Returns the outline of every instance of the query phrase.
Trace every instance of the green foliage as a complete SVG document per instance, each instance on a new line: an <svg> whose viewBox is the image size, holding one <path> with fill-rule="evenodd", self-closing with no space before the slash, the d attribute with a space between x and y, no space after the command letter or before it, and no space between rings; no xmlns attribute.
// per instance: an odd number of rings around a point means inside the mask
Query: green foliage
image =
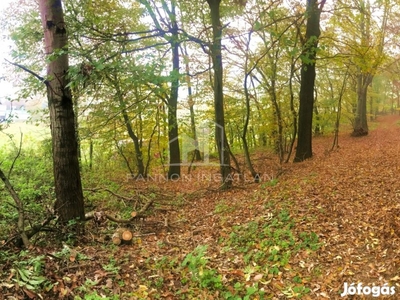
<svg viewBox="0 0 400 300"><path fill-rule="evenodd" d="M287 264L291 254L291 248L296 243L291 229L292 223L285 223L282 229L279 225L286 221L281 219L279 220L274 219L271 224L267 224L263 226L257 222L253 221L248 223L246 227L235 227L233 232L230 237L230 246L233 245L238 246L238 251L245 253L244 260L247 264L252 261L258 264L266 260L284 267Z"/></svg>
<svg viewBox="0 0 400 300"><path fill-rule="evenodd" d="M317 251L320 247L321 245L319 241L319 239L316 233L312 232L308 233L309 232L301 232L299 235L299 237L301 241L301 243L297 245L297 249L306 248L308 248L313 251Z"/></svg>
<svg viewBox="0 0 400 300"><path fill-rule="evenodd" d="M49 290L52 288L52 284L44 277L44 273L43 269L44 265L44 255L36 256L30 256L28 252L23 251L13 259L13 265L11 270L14 274L13 281L17 283L20 287L24 287L28 289L33 291L42 290Z"/></svg>
<svg viewBox="0 0 400 300"><path fill-rule="evenodd" d="M26 1L23 4L15 6L11 9L2 11L1 21L4 32L9 34L8 40L2 36L3 42L7 42L9 53L13 62L18 63L37 74L42 74L44 66L43 51L43 30L40 19L39 12L37 8L37 3ZM39 80L22 69L8 65L6 73L1 74L8 81L18 85L18 89L13 92L11 100L16 100L25 101L33 98L34 95L43 93L45 90L45 85Z"/></svg>
<svg viewBox="0 0 400 300"><path fill-rule="evenodd" d="M179 277L185 288L177 293L184 298L190 295L198 296L198 289L212 293L218 292L222 299L238 300L251 299L263 299L266 295L264 287L273 277L280 276L287 271L288 265L295 254L300 250L317 251L320 245L317 234L310 232L302 232L298 233L295 231L296 225L288 210L283 209L267 217L261 217L242 225L234 226L229 238L219 240L223 250L219 259L226 260L223 256L226 252L231 257L241 257L240 262L235 262L235 270L239 264L244 276L231 280L222 275L220 270L213 268L213 263L207 255L208 245L199 245L191 252L186 255L180 264L176 259L172 260L167 257L162 257L153 264L151 258L147 262L149 267L158 273L169 273L171 277ZM293 276L288 276L281 293L298 299L311 291L304 283L302 278L294 272ZM164 285L166 280L157 280L152 282L143 283L158 289ZM261 281L253 281L253 277L262 275Z"/></svg>
<svg viewBox="0 0 400 300"><path fill-rule="evenodd" d="M223 214L230 213L234 212L236 208L232 203L230 200L221 199L217 205L215 207L214 212L217 214Z"/></svg>
<svg viewBox="0 0 400 300"><path fill-rule="evenodd" d="M198 283L201 288L215 289L216 290L221 289L223 285L221 277L216 270L208 268L207 267L208 260L205 255L207 249L207 245L201 245L197 246L195 250L187 255L181 265L183 267L187 267L191 273L193 281Z"/></svg>
<svg viewBox="0 0 400 300"><path fill-rule="evenodd" d="M55 198L52 171L52 160L40 144L35 147L24 147L14 164L9 179L15 190L24 204L25 218L33 223L45 219L46 213L46 207L52 207ZM0 189L0 196L10 205L3 205L0 209L0 213L3 217L0 221L0 232L7 232L10 228L10 224L15 225L17 218L17 213L16 209L10 209L13 201L7 190L1 184ZM19 150L15 147L10 147L12 148L0 150L0 168L7 174L12 165L15 158Z"/></svg>
<svg viewBox="0 0 400 300"><path fill-rule="evenodd" d="M261 184L262 188L271 187L276 186L278 183L279 182L277 178L272 178L272 179L263 183L262 182L262 186Z"/></svg>
<svg viewBox="0 0 400 300"><path fill-rule="evenodd" d="M224 299L229 300L246 300L255 299L252 297L261 297L261 299L264 299L262 298L265 294L265 292L261 290L259 290L258 285L252 286L247 286L244 284L237 282L234 286L235 294L230 291L223 293L223 295ZM244 296L242 297L237 294L241 294Z"/></svg>
<svg viewBox="0 0 400 300"><path fill-rule="evenodd" d="M297 235L295 231L295 223L287 210L282 210L276 213L274 217L260 218L243 225L235 226L227 241L224 242L226 251L230 253L233 251L243 254L243 261L248 267L245 268L245 272L248 279L250 279L252 273L265 270L267 276L275 276L284 271L284 267L288 265L293 255L301 250L315 251L319 249L320 245L318 237L315 233L302 232ZM296 276L292 279L292 283L287 286L288 291L282 291L289 293L289 289L295 296L303 295L309 292L309 289L302 285L302 281L300 277ZM244 289L242 288L238 294L244 295ZM229 299L249 299L247 298L226 298ZM235 285L236 290L240 285ZM248 288L245 293L249 293ZM234 297L230 293L230 297Z"/></svg>
<svg viewBox="0 0 400 300"><path fill-rule="evenodd" d="M120 269L120 266L117 265L117 261L113 258L110 258L109 264L103 265L103 269L108 272L115 274L119 274L118 273Z"/></svg>

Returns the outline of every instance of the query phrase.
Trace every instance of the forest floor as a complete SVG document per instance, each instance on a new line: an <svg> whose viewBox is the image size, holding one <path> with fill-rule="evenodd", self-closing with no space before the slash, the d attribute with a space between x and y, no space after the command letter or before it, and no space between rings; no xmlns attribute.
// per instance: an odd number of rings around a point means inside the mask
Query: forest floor
<svg viewBox="0 0 400 300"><path fill-rule="evenodd" d="M314 157L304 162L279 165L270 154L256 153L256 170L263 174L261 183L237 182L231 191L219 191L217 182L209 179L218 173L216 169L205 171L198 168L189 176L177 182L147 181L123 181L124 188L117 192L135 195L136 203L125 199L114 205L114 213L120 206L129 209L145 199L156 198L149 217L130 225L135 237L131 245L114 246L109 240L100 239L112 226L111 222L98 226L88 224L85 242L80 240L66 250L38 246L31 250L42 257L43 273L50 284L34 291L27 286L14 284L23 282L23 276L11 271L0 286L4 299L23 299L21 295L33 299L52 299L56 296L61 299L336 299L364 299L362 295L341 297L345 283L361 283L365 286L393 286L400 293L400 153L400 116L378 116L376 127L365 137L352 138L347 131L339 136L339 147L331 152L332 137L318 137L313 140ZM105 202L97 205L110 208L110 204ZM3 267L3 275L11 265ZM31 275L35 268L31 265Z"/></svg>

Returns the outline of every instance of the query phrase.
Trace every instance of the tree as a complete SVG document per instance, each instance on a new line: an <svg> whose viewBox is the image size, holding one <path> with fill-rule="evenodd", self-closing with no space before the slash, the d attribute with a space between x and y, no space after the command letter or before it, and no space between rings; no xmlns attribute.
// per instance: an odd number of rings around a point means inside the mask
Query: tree
<svg viewBox="0 0 400 300"><path fill-rule="evenodd" d="M185 69L186 73L185 75L187 87L188 95L188 102L190 114L190 125L192 137L195 143L195 149L193 152L192 163L195 159L195 161L201 161L201 154L198 145L198 141L196 129L195 114L194 106L195 102L193 98L192 84L191 81L189 61L188 57L188 53L186 44L184 44L181 48L182 54L184 58ZM191 165L190 164L188 171L189 173L191 169Z"/></svg>
<svg viewBox="0 0 400 300"><path fill-rule="evenodd" d="M294 162L300 162L308 158L312 157L312 126L314 97L314 90L316 74L316 70L315 66L316 62L316 55L319 37L321 33L320 28L320 15L326 0L320 2L317 0L307 0L306 16L307 18L306 32L305 37L302 56L301 81L300 94L300 101L298 121L299 121L298 132L298 142Z"/></svg>
<svg viewBox="0 0 400 300"><path fill-rule="evenodd" d="M390 5L389 1L384 1L382 21L380 30L377 35L376 41L373 41L372 36L373 35L371 25L372 21L370 4L369 1L360 1L359 11L360 13L360 18L359 29L361 37L360 48L355 59L355 63L357 66L357 106L355 120L353 128L352 136L363 136L368 134L367 111L367 98L368 88L371 84L379 66L381 65L384 58L383 53L384 44L386 33L386 28L390 9ZM372 44L375 42L376 46Z"/></svg>
<svg viewBox="0 0 400 300"><path fill-rule="evenodd" d="M143 128L143 123L149 123L153 125L156 121L149 117L143 120L143 116L156 114L158 104L152 103L151 95L160 90L159 86L166 82L160 74L163 67L163 61L153 58L153 54L146 53L147 48L152 47L158 34L150 35L153 31L148 29L140 20L140 16L143 9L133 1L129 7L122 5L117 1L87 2L83 3L69 0L66 7L69 28L75 32L80 32L80 35L74 35L70 41L70 52L74 61L82 62L70 68L71 79L75 94L80 97L79 106L90 121L90 124L82 120L82 134L85 130L90 140L90 154L93 148L92 136L96 134L97 140L102 139L103 154L105 148L111 149L110 138L117 149L133 178L146 178L151 155L147 155L147 161L143 142L146 141L150 152L152 136L145 136L144 132L148 133L147 127ZM132 160L136 165L136 171L131 168ZM139 38L135 38L137 31L141 33ZM124 19L124 24L120 23L120 19ZM125 132L116 129L125 128ZM159 52L152 51L156 56ZM145 43L150 40L149 44Z"/></svg>
<svg viewBox="0 0 400 300"><path fill-rule="evenodd" d="M251 37L252 32L250 31L248 35L248 38L246 42L245 66L245 71L244 82L243 84L245 97L246 113L244 126L241 138L242 138L244 152L246 163L256 183L259 181L259 174L255 170L251 160L247 139L247 135L250 118L251 109L250 102L249 81L251 81L251 73L254 68L249 68L249 56Z"/></svg>
<svg viewBox="0 0 400 300"><path fill-rule="evenodd" d="M168 7L167 3L163 0L161 2L164 12L168 17L170 22L168 24L161 16L162 21L167 28L165 31L158 20L155 12L155 10L160 17L161 15L156 5L154 10L150 5L150 1L144 0L139 1L145 6L157 30L160 34L170 45L172 53L172 70L170 73L171 86L170 90L170 94L167 98L168 112L168 129L169 151L170 163L169 161L168 179L174 179L179 178L181 174L180 148L179 144L178 135L177 107L178 103L179 80L180 74L179 75L180 62L179 47L180 43L179 39L176 9L176 0L171 0L171 8Z"/></svg>
<svg viewBox="0 0 400 300"><path fill-rule="evenodd" d="M268 144L273 146L282 163L285 151L289 148L289 153L297 131L297 112L294 103L294 93L293 82L300 68L298 63L301 50L297 47L299 32L297 24L303 17L304 13L300 13L295 7L291 9L279 6L279 2L269 1L263 1L246 5L244 13L244 20L248 27L248 37L254 32L256 36L250 49L244 40L243 28L234 35L230 33L231 40L235 41L235 47L230 52L238 52L237 56L232 59L230 65L236 65L248 75L254 89L252 97L254 104L250 107L253 111L255 106L259 112L258 119L251 120L258 122L252 124L250 128L255 128L261 143L265 146L268 138ZM244 87L244 98L247 98L248 90ZM234 88L240 83L233 83ZM246 131L246 121L243 130ZM238 115L237 111L232 115ZM264 120L261 124L258 120ZM257 81L257 85L252 84Z"/></svg>
<svg viewBox="0 0 400 300"><path fill-rule="evenodd" d="M75 129L75 121L72 97L69 85L68 70L69 66L67 50L68 50L68 42L67 29L64 19L63 9L61 0L39 0L39 6L42 24L44 31L45 52L49 61L47 68L47 79L44 81L47 88L47 96L50 115L52 143L53 165L56 199L55 206L55 210L61 222L66 222L75 219L84 220L84 204L78 157L78 147Z"/></svg>
<svg viewBox="0 0 400 300"><path fill-rule="evenodd" d="M207 0L210 10L213 36L212 38L211 53L213 65L214 77L213 81L214 97L215 121L215 137L218 151L220 166L220 170L222 182L222 188L227 189L231 187L232 183L230 176L231 171L230 160L230 151L226 134L225 129L224 103L223 86L223 77L222 54L221 47L222 31L222 27L220 19L220 8L221 0Z"/></svg>

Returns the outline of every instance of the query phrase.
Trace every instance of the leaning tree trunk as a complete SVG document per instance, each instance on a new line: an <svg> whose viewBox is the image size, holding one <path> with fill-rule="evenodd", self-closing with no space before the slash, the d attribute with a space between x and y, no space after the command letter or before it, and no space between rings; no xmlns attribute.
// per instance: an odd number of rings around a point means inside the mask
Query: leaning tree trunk
<svg viewBox="0 0 400 300"><path fill-rule="evenodd" d="M146 177L145 174L145 169L143 160L143 156L138 136L134 133L128 113L126 109L126 106L124 100L122 99L123 95L118 95L120 105L125 125L127 129L128 134L134 144L135 153L136 157L137 175L138 178L142 178Z"/></svg>
<svg viewBox="0 0 400 300"><path fill-rule="evenodd" d="M312 155L312 122L313 116L314 90L316 74L315 64L316 56L316 51L320 34L320 17L321 11L326 0L321 1L321 3L317 0L307 0L307 19L305 42L303 53L304 58L302 63L301 74L300 101L298 120L299 120L298 135L298 140L294 162L299 162L311 157Z"/></svg>
<svg viewBox="0 0 400 300"><path fill-rule="evenodd" d="M56 197L55 210L61 222L64 223L70 220L76 219L85 220L83 194L82 189L78 157L78 148L75 127L75 120L71 92L68 86L68 55L64 53L56 56L49 61L47 70L48 78L46 82L47 90L48 103L50 114L53 160L53 167ZM44 34L45 51L47 56L54 55L55 50L67 50L68 42L66 27L64 22L63 11L61 0L40 0L39 5Z"/></svg>
<svg viewBox="0 0 400 300"><path fill-rule="evenodd" d="M232 179L230 176L231 171L230 160L230 151L228 141L226 137L225 127L224 110L223 87L223 75L221 43L222 33L222 26L220 20L220 6L221 0L207 0L208 6L209 4L213 33L213 42L211 48L211 53L213 65L214 77L214 98L215 120L215 133L220 165L220 171L222 179L222 189L227 189L231 187L232 183Z"/></svg>

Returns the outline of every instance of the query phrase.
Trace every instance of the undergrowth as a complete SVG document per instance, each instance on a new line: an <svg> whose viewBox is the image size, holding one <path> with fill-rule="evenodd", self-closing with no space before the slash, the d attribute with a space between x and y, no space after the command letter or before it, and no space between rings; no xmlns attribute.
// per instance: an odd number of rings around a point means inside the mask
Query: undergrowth
<svg viewBox="0 0 400 300"><path fill-rule="evenodd" d="M281 210L272 215L233 227L229 236L220 240L220 251L219 255L211 257L208 250L209 245L199 245L191 252L187 254L181 262L165 257L160 258L151 268L165 275L165 271L172 278L180 278L176 294L181 299L192 299L200 294L229 300L266 299L272 299L276 294L270 291L270 286L284 278L285 285L281 286L280 293L291 298L300 298L311 291L306 285L302 278L291 270L290 263L296 253L300 251L316 251L320 246L318 236L312 232L303 232L297 233L294 229L296 225L287 210ZM165 282L158 281L154 282L148 282L149 288L159 289Z"/></svg>
<svg viewBox="0 0 400 300"><path fill-rule="evenodd" d="M102 271L83 281L85 274L65 275L59 270L68 269L68 264L80 261L84 264L88 264L89 258L83 255L72 256L64 250L56 250L50 255L23 251L19 253L0 252L0 276L4 279L0 289L12 288L21 291L25 289L41 295L67 293L73 292L75 299L162 299L169 296L175 299L225 299L230 300L271 299L278 294L291 298L300 298L310 292L307 278L302 278L291 264L295 255L301 251L313 252L319 249L320 245L318 237L314 232L296 232L296 222L287 209L274 210L269 205L267 210L272 212L243 224L231 227L227 235L220 234L218 242L212 241L198 245L184 255L160 251L161 255L150 255L154 249L147 249L146 258L140 264L113 259L112 255L108 262L103 262ZM33 224L44 219L46 215L46 206L52 206L55 198L54 194L50 158L37 149L24 149L14 164L10 179L24 204L27 224ZM120 217L128 217L134 207L126 201L103 201L112 198L108 192L98 193L85 192L87 203L94 206L98 203L109 209L118 210ZM15 231L17 213L8 194L2 189L0 195L8 203L0 208L0 212L3 217L0 222L0 231L5 233ZM232 205L228 200L223 200L215 207L214 214L219 216L222 223L229 219L234 211L241 208L239 204ZM127 270L137 276L139 284L115 295L115 284L122 290L127 284L119 275ZM7 170L10 168L17 149L10 152L0 152L1 169ZM97 175L96 182L104 183L109 189L118 192L120 187L109 178ZM59 264L61 269L52 273L54 278L48 276L47 268ZM81 284L69 290L62 286L82 279ZM83 176L84 180L89 186L94 184L93 178ZM177 195L175 205L184 201ZM104 245L109 253L112 249L112 245ZM97 279L101 276L105 276L101 285ZM275 181L266 185L273 186L279 183ZM164 247L161 242L158 247Z"/></svg>

